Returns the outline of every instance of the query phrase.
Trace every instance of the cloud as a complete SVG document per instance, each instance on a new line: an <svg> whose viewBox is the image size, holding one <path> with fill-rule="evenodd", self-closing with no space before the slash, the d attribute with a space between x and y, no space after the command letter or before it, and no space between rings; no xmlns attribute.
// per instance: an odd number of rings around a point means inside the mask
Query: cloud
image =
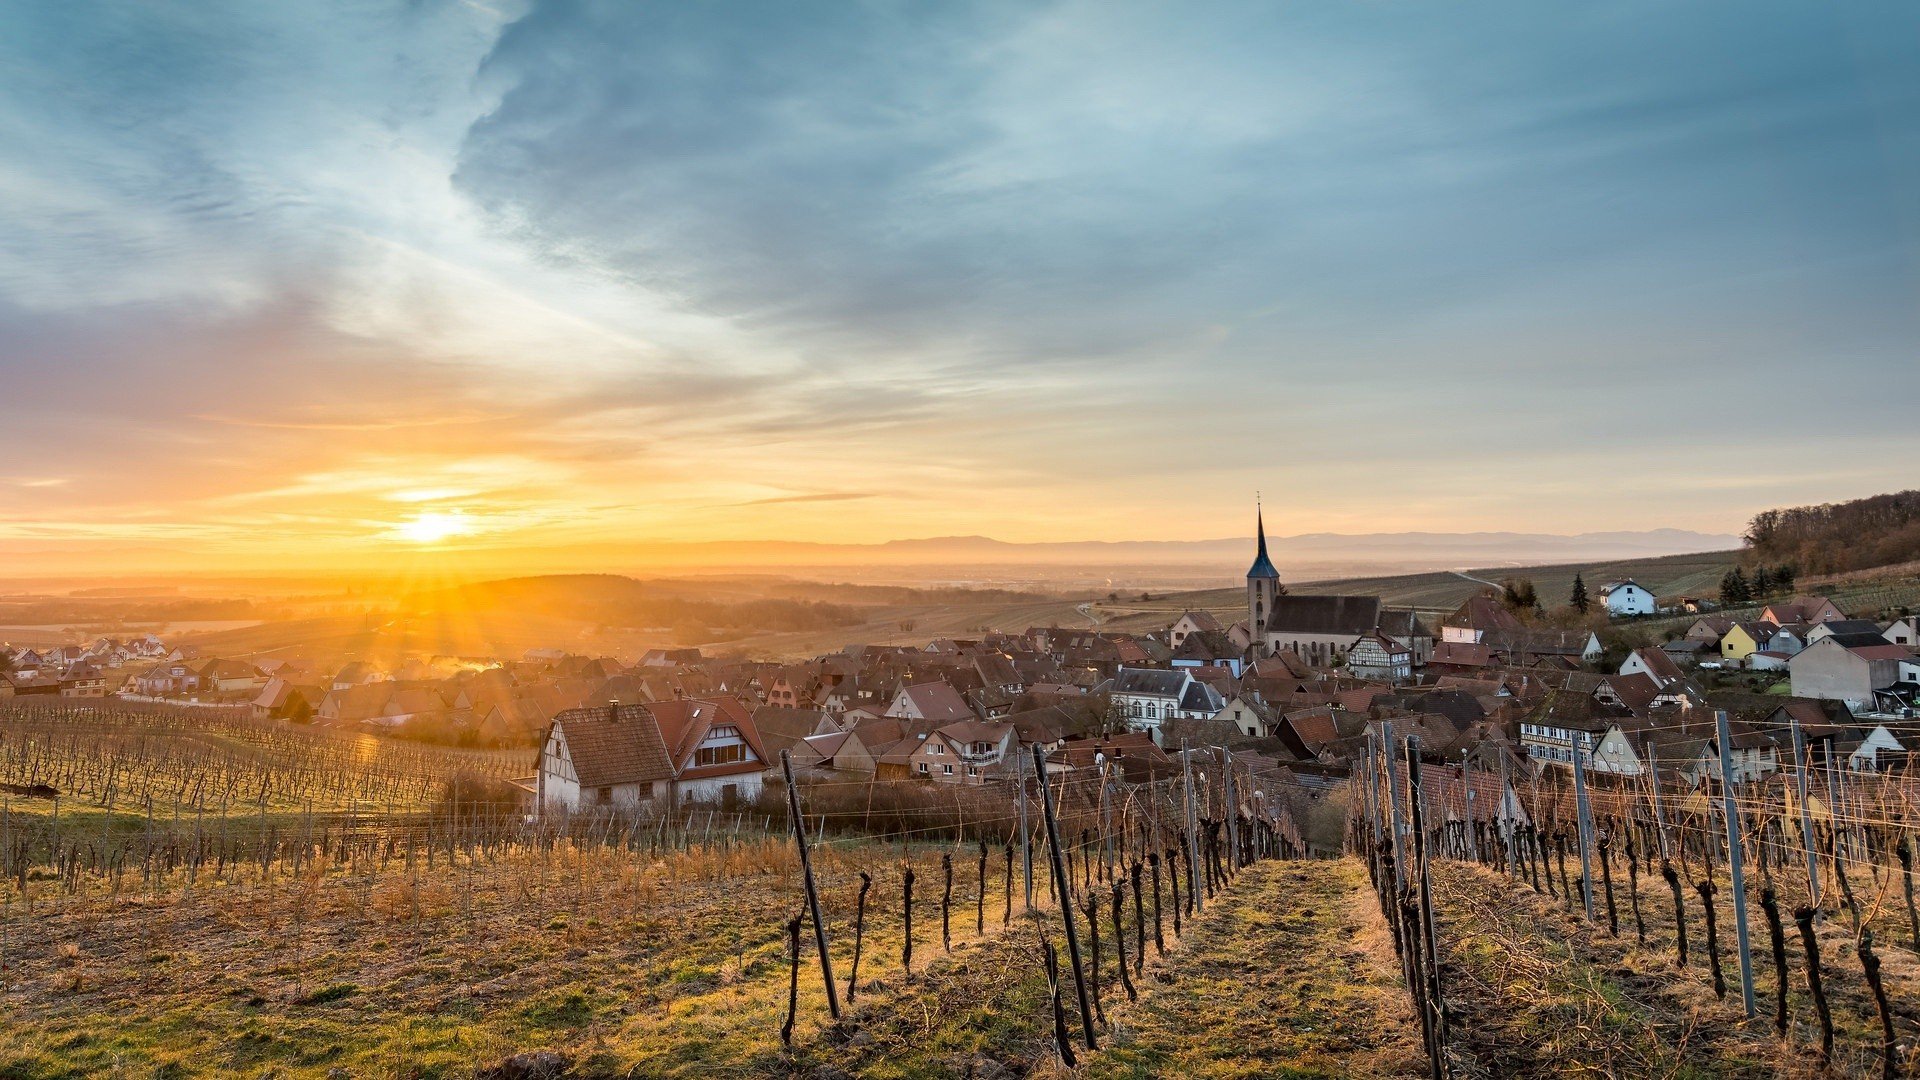
<svg viewBox="0 0 1920 1080"><path fill-rule="evenodd" d="M868 499L880 497L875 493L865 492L822 492L747 500L723 505L734 507L744 507L786 504L836 502Z"/></svg>
<svg viewBox="0 0 1920 1080"><path fill-rule="evenodd" d="M1294 527L1603 526L1629 510L1640 523L1725 528L1751 512L1753 493L1714 482L1735 462L1765 461L1782 490L1899 482L1920 279L1920 63L1907 53L1920 12L1894 3L1753 12L1731 1L1566 11L1501 0L1440 9L1107 3L703 6L580 0L477 4L260 5L220 0L196 6L26 4L0 22L0 461L41 487L0 481L0 513L24 527L257 537L252 521L347 538L387 523L405 497L560 535L752 535L755 506L868 498L856 523L823 512L817 527L906 535L990 531L1023 538L1215 531L1241 520L1245 491L1285 489ZM1769 416L1810 371L1838 372L1793 409L1808 431L1873 453L1837 481L1827 465L1781 460L1768 426L1676 424L1675 409Z"/></svg>

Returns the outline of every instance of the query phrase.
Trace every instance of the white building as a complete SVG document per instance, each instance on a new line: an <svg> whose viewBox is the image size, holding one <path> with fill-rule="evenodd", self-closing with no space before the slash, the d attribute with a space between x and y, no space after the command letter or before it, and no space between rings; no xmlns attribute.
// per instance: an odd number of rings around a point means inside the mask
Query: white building
<svg viewBox="0 0 1920 1080"><path fill-rule="evenodd" d="M1654 595L1631 579L1604 584L1599 591L1600 599L1607 609L1610 617L1617 617L1655 614L1656 604Z"/></svg>
<svg viewBox="0 0 1920 1080"><path fill-rule="evenodd" d="M1111 683L1108 691L1114 707L1133 729L1150 733L1158 744L1162 722L1173 719L1207 719L1219 713L1225 706L1224 699L1212 686L1193 677L1189 669L1142 669L1121 667Z"/></svg>
<svg viewBox="0 0 1920 1080"><path fill-rule="evenodd" d="M1346 666L1351 674L1359 678L1388 680L1395 683L1410 680L1412 673L1412 649L1375 631L1356 638L1346 649Z"/></svg>
<svg viewBox="0 0 1920 1080"><path fill-rule="evenodd" d="M537 808L560 807L570 811L601 806L634 808L650 804L753 798L759 794L768 764L750 717L736 700L726 698L682 699L638 705L610 705L564 710L553 717L542 744L534 788Z"/></svg>

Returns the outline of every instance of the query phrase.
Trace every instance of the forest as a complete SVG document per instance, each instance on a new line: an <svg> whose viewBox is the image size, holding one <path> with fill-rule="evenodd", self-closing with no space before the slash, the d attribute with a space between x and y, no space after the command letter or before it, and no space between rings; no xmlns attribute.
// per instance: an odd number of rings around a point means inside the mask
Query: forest
<svg viewBox="0 0 1920 1080"><path fill-rule="evenodd" d="M1773 509L1754 515L1744 535L1748 563L1785 563L1811 574L1841 573L1920 560L1920 490L1909 490L1843 502Z"/></svg>

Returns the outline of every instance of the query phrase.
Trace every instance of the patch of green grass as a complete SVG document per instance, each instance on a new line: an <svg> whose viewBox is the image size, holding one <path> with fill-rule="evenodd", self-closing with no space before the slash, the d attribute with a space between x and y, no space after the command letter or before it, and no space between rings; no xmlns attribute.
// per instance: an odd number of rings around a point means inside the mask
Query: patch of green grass
<svg viewBox="0 0 1920 1080"><path fill-rule="evenodd" d="M358 992L359 987L350 983L337 983L315 991L299 999L298 1005L323 1005L342 1000Z"/></svg>
<svg viewBox="0 0 1920 1080"><path fill-rule="evenodd" d="M593 1019L597 1008L584 991L574 990L563 994L551 995L537 1000L522 1008L520 1015L531 1027L544 1029L583 1027Z"/></svg>

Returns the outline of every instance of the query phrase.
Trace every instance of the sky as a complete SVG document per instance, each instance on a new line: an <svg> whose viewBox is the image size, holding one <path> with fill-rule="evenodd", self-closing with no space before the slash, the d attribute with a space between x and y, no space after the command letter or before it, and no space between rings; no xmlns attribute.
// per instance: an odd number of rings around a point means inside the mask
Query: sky
<svg viewBox="0 0 1920 1080"><path fill-rule="evenodd" d="M1755 510L1912 486L1920 364L1920 8L1908 3L1076 3L228 2L26 3L0 9L0 559L9 569L262 568L374 563L400 550L617 551L625 543L763 539L851 542L976 533L1014 541L1246 536L1257 490L1272 532L1737 530Z"/></svg>

